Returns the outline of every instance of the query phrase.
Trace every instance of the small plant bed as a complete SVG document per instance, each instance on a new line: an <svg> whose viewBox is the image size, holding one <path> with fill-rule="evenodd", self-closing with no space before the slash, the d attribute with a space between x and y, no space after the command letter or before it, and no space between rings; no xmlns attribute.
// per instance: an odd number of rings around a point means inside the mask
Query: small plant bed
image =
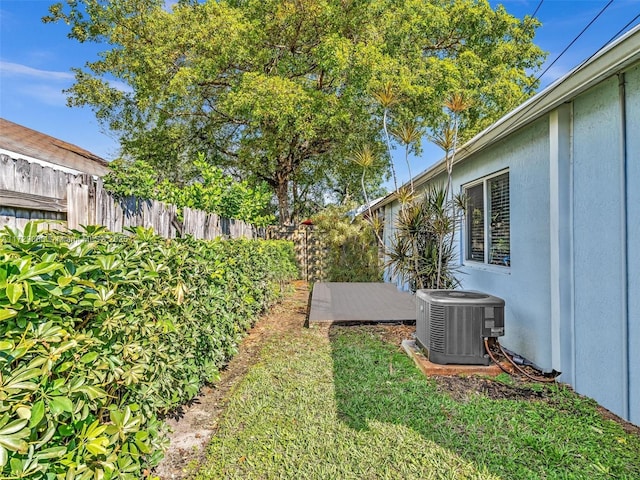
<svg viewBox="0 0 640 480"><path fill-rule="evenodd" d="M640 436L635 428L604 416L596 403L563 386L532 383L502 374L494 379L480 377L426 378L400 348L400 341L413 331L408 326L303 327L304 315L300 314L300 322L287 322L290 326L265 339L262 349L244 377L230 392L204 461L190 473L196 479L241 478L303 478L307 479L414 478L518 478L640 478Z"/></svg>

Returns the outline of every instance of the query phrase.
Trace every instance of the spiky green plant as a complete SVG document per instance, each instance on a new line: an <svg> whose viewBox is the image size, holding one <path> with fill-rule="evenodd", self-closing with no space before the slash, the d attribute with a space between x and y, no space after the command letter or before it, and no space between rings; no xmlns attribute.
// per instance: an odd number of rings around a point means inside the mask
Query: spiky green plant
<svg viewBox="0 0 640 480"><path fill-rule="evenodd" d="M446 188L442 186L431 186L421 198L403 207L399 213L396 225L396 232L387 251L386 267L390 268L393 274L409 282L410 288L414 290L426 288L453 288L459 284L455 277L454 252L452 239L460 216L459 211L453 203L447 200Z"/></svg>

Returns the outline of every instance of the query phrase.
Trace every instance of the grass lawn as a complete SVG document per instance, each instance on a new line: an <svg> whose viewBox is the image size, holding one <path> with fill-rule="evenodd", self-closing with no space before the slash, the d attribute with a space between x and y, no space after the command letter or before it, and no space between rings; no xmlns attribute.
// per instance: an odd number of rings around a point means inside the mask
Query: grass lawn
<svg viewBox="0 0 640 480"><path fill-rule="evenodd" d="M439 387L438 380L425 378L406 354L377 334L375 328L340 327L336 328L313 327L309 329L300 328L274 336L264 346L260 359L231 393L226 410L209 447L207 458L194 475L199 479L541 479L595 478L640 479L640 436L625 433L619 424L601 417L595 403L559 386L527 385L540 393L540 400L493 400L478 391L458 400Z"/></svg>

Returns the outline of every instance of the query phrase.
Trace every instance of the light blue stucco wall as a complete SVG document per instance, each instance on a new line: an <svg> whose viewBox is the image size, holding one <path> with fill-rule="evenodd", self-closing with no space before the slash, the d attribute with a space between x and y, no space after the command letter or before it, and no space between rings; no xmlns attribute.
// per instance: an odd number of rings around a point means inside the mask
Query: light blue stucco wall
<svg viewBox="0 0 640 480"><path fill-rule="evenodd" d="M383 241L387 250L391 248L393 235L394 235L394 227L396 223L400 206L398 202L393 202L385 206L384 215L384 220ZM405 290L404 282L402 278L392 272L392 268L385 268L383 275L383 280L387 283L391 283L401 290Z"/></svg>
<svg viewBox="0 0 640 480"><path fill-rule="evenodd" d="M622 185L623 169L621 146L621 124L618 81L614 76L574 101L573 184L574 317L575 333L575 390L595 399L607 408L619 414L624 412L627 399L623 391L626 380L626 359L624 354L626 311L626 298L623 291L626 281L623 235L625 224L622 206L625 201Z"/></svg>
<svg viewBox="0 0 640 480"><path fill-rule="evenodd" d="M629 359L629 395L630 421L640 426L640 65L626 73L627 144L627 217L628 289L629 303L628 307L629 337L628 353Z"/></svg>
<svg viewBox="0 0 640 480"><path fill-rule="evenodd" d="M505 300L505 336L501 340L502 344L532 361L546 371L562 369L561 381L570 383L579 393L589 396L616 414L640 425L640 65L624 71L625 91L622 97L617 75L607 79L524 128L493 144L453 168L453 191L461 191L464 185L508 168L510 181L511 264L508 268L465 262L461 231L456 243L459 254L461 288L488 292ZM626 124L623 120L622 98L626 111ZM442 176L431 181L443 182Z"/></svg>
<svg viewBox="0 0 640 480"><path fill-rule="evenodd" d="M532 361L545 370L551 370L549 319L550 311L549 286L549 166L548 120L544 118L511 136L470 160L454 168L454 188L459 192L463 185L506 168L509 168L511 240L511 267L491 266L464 261L464 251L460 257L462 263L459 278L464 289L478 290L495 295L505 300L505 336L500 340L503 345Z"/></svg>

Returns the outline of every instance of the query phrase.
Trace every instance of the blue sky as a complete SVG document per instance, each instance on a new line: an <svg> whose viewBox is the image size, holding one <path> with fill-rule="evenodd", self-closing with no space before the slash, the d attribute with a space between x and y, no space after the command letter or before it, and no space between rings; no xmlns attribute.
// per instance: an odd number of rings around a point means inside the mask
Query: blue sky
<svg viewBox="0 0 640 480"><path fill-rule="evenodd" d="M0 0L0 117L4 118L80 146L108 160L116 158L118 153L117 140L104 131L88 108L67 108L62 91L73 83L72 67L81 67L88 61L96 59L101 47L95 44L81 44L66 37L68 30L64 24L43 24L41 20L54 0ZM543 25L539 28L535 41L549 55L543 71L607 4L610 0L543 0L537 15ZM581 37L549 70L542 79L542 88L569 71L602 47L629 22L640 13L640 0L615 0ZM492 5L503 4L509 13L518 17L533 13L541 0L490 0ZM412 159L412 170L414 175L422 171L441 158L441 150L430 145L425 145L423 156ZM408 181L408 176L403 159L397 162L399 182ZM626 30L640 23L637 18Z"/></svg>

